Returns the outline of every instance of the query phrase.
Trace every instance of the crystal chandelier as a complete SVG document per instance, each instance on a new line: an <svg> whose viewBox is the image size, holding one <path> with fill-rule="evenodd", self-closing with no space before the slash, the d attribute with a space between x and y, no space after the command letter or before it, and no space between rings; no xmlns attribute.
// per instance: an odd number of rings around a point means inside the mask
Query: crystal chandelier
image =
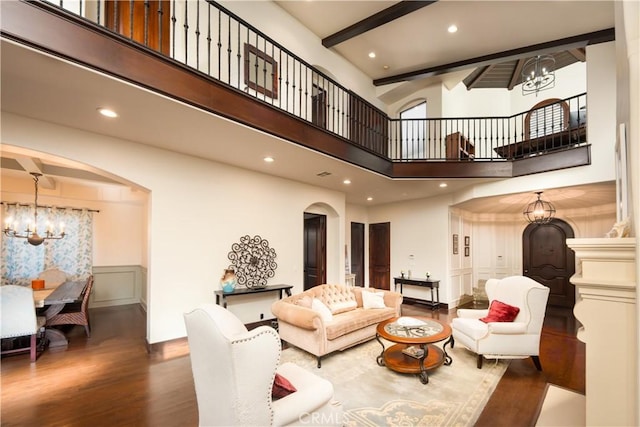
<svg viewBox="0 0 640 427"><path fill-rule="evenodd" d="M37 246L49 239L61 239L65 237L64 224L60 223L60 234L56 235L51 224L47 222L47 227L44 236L40 236L37 231L38 217L37 208L38 210L38 183L39 177L43 175L39 173L30 173L33 177L35 184L34 218L33 223L28 222L25 230L22 234L17 231L18 226L17 222L13 222L12 218L8 218L5 223L5 226L3 231L6 236L17 238L24 238L30 245Z"/></svg>
<svg viewBox="0 0 640 427"><path fill-rule="evenodd" d="M556 211L551 203L540 199L541 197L542 191L536 192L537 196L537 200L527 205L527 206L523 213L526 219L529 223L538 224L546 224L550 222L555 216Z"/></svg>
<svg viewBox="0 0 640 427"><path fill-rule="evenodd" d="M526 61L522 69L522 91L523 95L534 93L537 95L539 91L553 88L555 85L555 76L554 72L555 64L555 60L553 56L549 55L539 55Z"/></svg>

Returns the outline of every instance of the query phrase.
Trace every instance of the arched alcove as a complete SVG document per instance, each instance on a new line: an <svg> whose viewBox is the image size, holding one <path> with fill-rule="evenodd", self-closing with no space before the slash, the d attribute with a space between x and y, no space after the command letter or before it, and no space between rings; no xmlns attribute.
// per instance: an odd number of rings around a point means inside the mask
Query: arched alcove
<svg viewBox="0 0 640 427"><path fill-rule="evenodd" d="M305 208L303 213L317 214L326 216L326 283L344 283L344 251L341 247L341 219L339 213L331 206L323 202L319 202L310 205Z"/></svg>

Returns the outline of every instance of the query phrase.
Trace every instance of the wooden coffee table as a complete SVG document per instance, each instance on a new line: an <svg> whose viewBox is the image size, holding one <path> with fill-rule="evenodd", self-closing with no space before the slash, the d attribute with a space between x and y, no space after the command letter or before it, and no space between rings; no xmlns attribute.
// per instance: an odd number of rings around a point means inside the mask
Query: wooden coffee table
<svg viewBox="0 0 640 427"><path fill-rule="evenodd" d="M446 352L446 345L452 343L451 329L449 325L429 317L415 316L407 316L388 319L378 324L376 334L376 340L382 345L382 351L375 361L381 366L385 366L394 371L402 373L418 374L420 381L424 384L429 383L428 371L438 368L443 364L448 365L452 364L452 359ZM409 347L422 350L422 354L417 357L407 355L402 351ZM386 349L381 337L396 344ZM432 344L446 340L442 349Z"/></svg>

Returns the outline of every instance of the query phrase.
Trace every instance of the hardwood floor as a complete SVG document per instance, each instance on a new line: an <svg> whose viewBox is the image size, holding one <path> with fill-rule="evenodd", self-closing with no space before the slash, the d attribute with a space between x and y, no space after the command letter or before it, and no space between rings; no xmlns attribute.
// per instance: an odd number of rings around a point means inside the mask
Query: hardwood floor
<svg viewBox="0 0 640 427"><path fill-rule="evenodd" d="M163 347L163 351L147 353L145 341L146 315L138 305L91 309L92 337L86 338L83 328L75 327L68 334L70 343L66 350L45 351L35 364L30 364L28 354L11 356L1 359L1 424L7 426L197 426L198 418L187 344L183 340ZM548 310L543 331L540 357L544 371L540 374L529 359L512 361L508 369L478 421L477 426L534 426L547 382L584 393L585 346L575 338L577 324L569 310ZM443 309L434 311L420 304L403 304L403 314L430 315L441 320L449 320L455 315Z"/></svg>

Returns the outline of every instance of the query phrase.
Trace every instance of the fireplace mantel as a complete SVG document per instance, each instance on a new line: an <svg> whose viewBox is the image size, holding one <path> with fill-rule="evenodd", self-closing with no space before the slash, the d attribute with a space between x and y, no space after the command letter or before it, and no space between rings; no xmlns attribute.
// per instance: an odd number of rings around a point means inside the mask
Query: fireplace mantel
<svg viewBox="0 0 640 427"><path fill-rule="evenodd" d="M638 322L637 307L636 238L586 238L582 239L567 239L567 245L574 250L576 259L576 274L570 279L577 289L577 300L573 312L582 325L577 337L586 344L586 425L637 425L636 410L638 395L636 380L638 373L638 345L637 338Z"/></svg>

